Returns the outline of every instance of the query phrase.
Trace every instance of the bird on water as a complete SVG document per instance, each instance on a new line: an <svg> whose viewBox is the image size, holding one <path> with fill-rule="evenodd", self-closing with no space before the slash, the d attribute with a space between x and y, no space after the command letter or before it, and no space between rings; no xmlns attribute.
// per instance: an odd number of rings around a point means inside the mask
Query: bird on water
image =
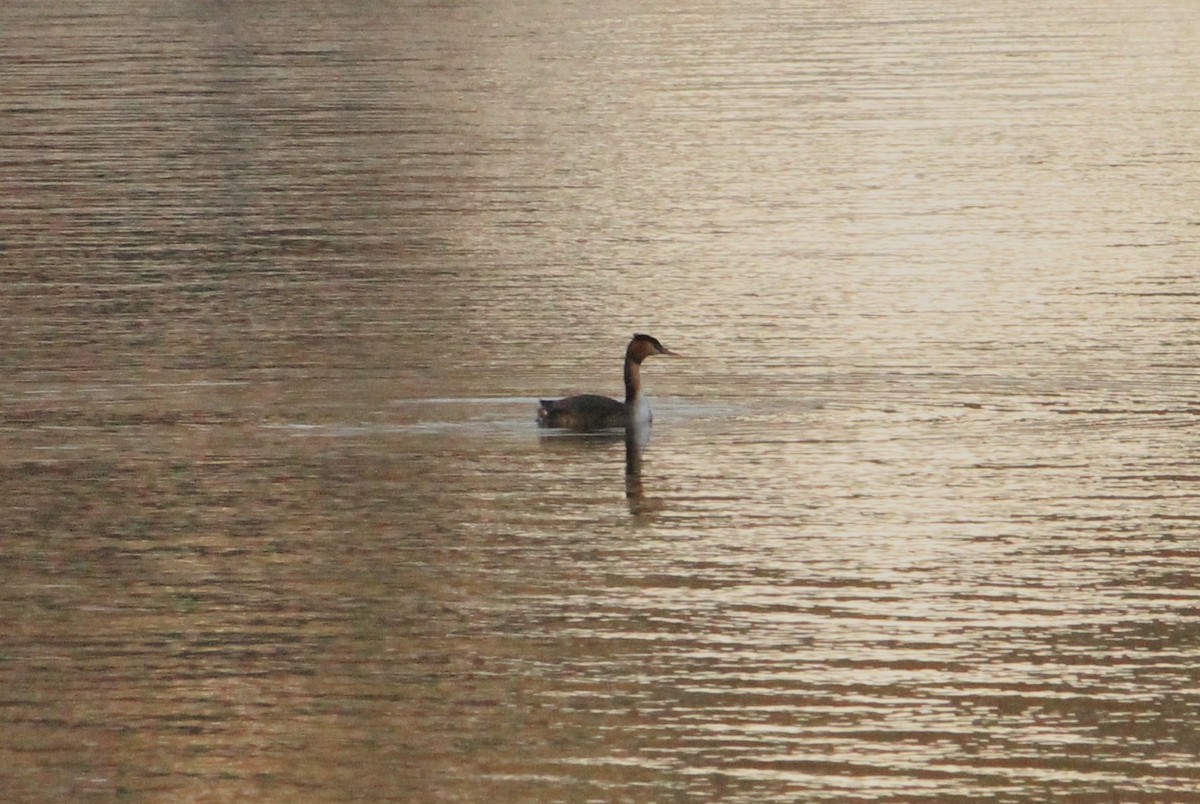
<svg viewBox="0 0 1200 804"><path fill-rule="evenodd" d="M589 431L643 425L650 422L650 409L641 393L640 372L641 363L648 357L656 355L682 356L666 348L656 338L643 334L635 334L627 346L624 363L625 402L594 394L582 394L555 400L541 400L537 416L539 427L560 428L581 431Z"/></svg>

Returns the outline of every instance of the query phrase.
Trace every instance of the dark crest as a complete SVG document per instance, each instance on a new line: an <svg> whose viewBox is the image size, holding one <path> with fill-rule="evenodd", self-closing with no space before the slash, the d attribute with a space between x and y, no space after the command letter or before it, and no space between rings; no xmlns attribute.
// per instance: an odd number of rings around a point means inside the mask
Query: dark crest
<svg viewBox="0 0 1200 804"><path fill-rule="evenodd" d="M658 352L664 351L664 348L656 338L642 333L635 333L633 337L634 340L646 342L652 346Z"/></svg>

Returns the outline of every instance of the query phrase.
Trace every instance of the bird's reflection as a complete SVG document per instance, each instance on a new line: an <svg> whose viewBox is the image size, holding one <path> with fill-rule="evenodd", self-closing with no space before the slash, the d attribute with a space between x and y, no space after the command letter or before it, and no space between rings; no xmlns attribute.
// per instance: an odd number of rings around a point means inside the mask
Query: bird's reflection
<svg viewBox="0 0 1200 804"><path fill-rule="evenodd" d="M579 437L575 433L571 436L543 436L540 440L544 446L572 451L582 449L607 451L614 441L623 437L625 445L625 493L630 513L638 515L662 510L663 506L661 499L647 496L642 473L643 456L649 444L652 430L650 422L626 426L623 430L609 429Z"/></svg>
<svg viewBox="0 0 1200 804"><path fill-rule="evenodd" d="M627 503L632 514L643 514L659 510L663 507L660 500L646 497L642 473L642 457L650 441L651 427L649 422L631 423L625 428L625 446L626 452L625 483Z"/></svg>

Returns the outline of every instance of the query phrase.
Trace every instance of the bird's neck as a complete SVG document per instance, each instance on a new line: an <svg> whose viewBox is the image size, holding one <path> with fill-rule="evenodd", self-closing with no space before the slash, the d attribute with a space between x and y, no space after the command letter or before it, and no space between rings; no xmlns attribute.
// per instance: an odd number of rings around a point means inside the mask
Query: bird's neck
<svg viewBox="0 0 1200 804"><path fill-rule="evenodd" d="M627 355L624 366L625 398L626 405L632 409L640 395L640 364L636 362Z"/></svg>

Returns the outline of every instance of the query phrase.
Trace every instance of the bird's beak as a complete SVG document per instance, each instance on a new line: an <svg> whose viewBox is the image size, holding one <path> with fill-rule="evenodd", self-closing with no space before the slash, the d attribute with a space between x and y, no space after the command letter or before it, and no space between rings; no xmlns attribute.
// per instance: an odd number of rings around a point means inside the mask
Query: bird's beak
<svg viewBox="0 0 1200 804"><path fill-rule="evenodd" d="M668 356L677 357L684 357L683 355L677 352L671 350L664 347L662 353L663 354Z"/></svg>

